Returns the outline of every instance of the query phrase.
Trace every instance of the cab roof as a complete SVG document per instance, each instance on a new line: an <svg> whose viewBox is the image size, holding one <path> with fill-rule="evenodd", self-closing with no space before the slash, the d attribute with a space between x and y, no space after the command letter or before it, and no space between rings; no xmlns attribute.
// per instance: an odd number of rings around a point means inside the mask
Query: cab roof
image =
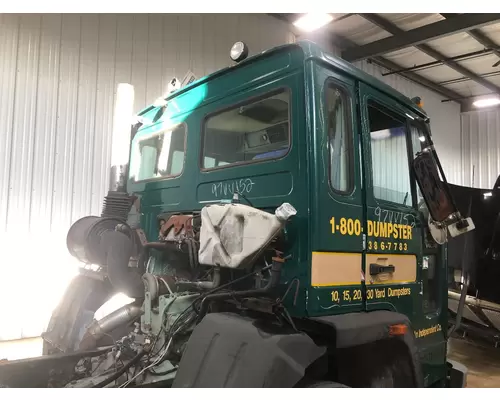
<svg viewBox="0 0 500 400"><path fill-rule="evenodd" d="M418 115L425 119L427 118L425 111L414 103L412 100L390 86L381 81L342 59L326 52L316 44L307 40L303 40L292 44L288 44L272 48L250 57L241 62L230 67L224 68L201 78L177 90L166 97L167 101L177 96L209 81L213 80L220 76L236 70L240 67L248 65L276 53L298 48L302 50L304 57L304 62L310 59L314 59L328 64L358 80L384 93L410 108ZM141 111L138 115L143 115L157 107L151 105Z"/></svg>

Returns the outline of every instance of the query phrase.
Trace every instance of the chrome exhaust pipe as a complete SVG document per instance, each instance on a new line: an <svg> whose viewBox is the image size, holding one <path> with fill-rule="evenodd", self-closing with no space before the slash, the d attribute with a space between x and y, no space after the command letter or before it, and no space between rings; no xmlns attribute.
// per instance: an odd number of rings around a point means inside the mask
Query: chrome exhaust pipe
<svg viewBox="0 0 500 400"><path fill-rule="evenodd" d="M130 152L131 130L132 119L134 111L134 87L126 83L119 83L117 90L116 100L113 118L112 144L111 165L109 187L109 191L116 192L126 192L126 184L128 176L128 168Z"/></svg>
<svg viewBox="0 0 500 400"><path fill-rule="evenodd" d="M87 350L96 346L97 341L118 327L132 321L143 313L142 309L140 306L133 304L127 304L99 320L95 320L90 324L85 333L79 346L81 350Z"/></svg>

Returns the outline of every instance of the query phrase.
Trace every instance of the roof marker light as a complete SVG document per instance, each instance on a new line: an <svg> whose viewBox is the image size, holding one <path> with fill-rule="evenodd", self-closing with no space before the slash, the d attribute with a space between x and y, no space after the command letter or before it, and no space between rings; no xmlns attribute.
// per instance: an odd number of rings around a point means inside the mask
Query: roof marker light
<svg viewBox="0 0 500 400"><path fill-rule="evenodd" d="M233 61L238 62L242 61L247 58L249 52L248 48L246 44L240 41L235 43L232 47L230 51L230 56Z"/></svg>

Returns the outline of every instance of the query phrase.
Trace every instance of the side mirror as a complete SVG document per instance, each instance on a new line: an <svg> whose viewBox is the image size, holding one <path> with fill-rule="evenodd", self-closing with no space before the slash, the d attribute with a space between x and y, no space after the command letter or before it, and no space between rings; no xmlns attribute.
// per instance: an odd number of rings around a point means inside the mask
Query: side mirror
<svg viewBox="0 0 500 400"><path fill-rule="evenodd" d="M448 229L449 233L453 238L474 229L474 225L471 218L463 218L455 204L446 181L441 179L439 173L437 164L430 151L423 151L418 153L412 163L413 171L423 197L429 211L431 219L438 229Z"/></svg>
<svg viewBox="0 0 500 400"><path fill-rule="evenodd" d="M419 152L413 161L413 170L421 192L430 214L433 220L440 223L444 223L447 218L459 211L454 205L450 193L445 188L444 184L440 179L438 170L430 152Z"/></svg>

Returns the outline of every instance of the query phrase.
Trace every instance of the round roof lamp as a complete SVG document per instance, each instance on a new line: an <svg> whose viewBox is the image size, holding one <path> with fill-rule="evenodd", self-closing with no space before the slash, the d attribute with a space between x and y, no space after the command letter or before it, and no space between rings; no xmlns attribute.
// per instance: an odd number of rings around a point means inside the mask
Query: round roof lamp
<svg viewBox="0 0 500 400"><path fill-rule="evenodd" d="M232 47L230 52L230 56L233 61L238 63L242 61L247 58L249 52L248 47L246 44L240 41L241 42L236 42Z"/></svg>

